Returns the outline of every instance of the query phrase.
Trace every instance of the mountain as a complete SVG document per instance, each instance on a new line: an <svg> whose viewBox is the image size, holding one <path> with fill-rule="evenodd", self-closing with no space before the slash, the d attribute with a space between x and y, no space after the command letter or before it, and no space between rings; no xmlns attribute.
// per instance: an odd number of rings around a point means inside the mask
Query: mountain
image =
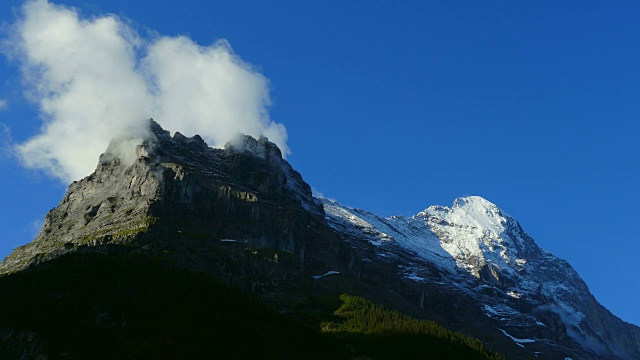
<svg viewBox="0 0 640 360"><path fill-rule="evenodd" d="M331 323L339 294L351 293L415 319L427 319L482 340L489 349L505 354L507 358L640 359L640 329L615 317L597 302L576 272L566 262L539 248L514 219L485 199L475 196L456 199L452 207L432 206L414 216L385 218L329 200L313 198L310 187L282 156L280 150L266 139L240 135L223 149L209 148L199 135L189 138L177 133L172 136L151 119L149 138L137 147L133 164L119 155L122 143L115 141L100 158L95 173L71 185L59 205L47 214L41 232L32 243L19 247L0 263L0 332L7 354L84 354L93 346L100 346L92 335L73 342L74 331L62 332L48 325L67 321L61 314L68 314L92 334L96 331L120 345L144 339L145 330L166 329L168 335L185 326L205 333L209 319L241 318L230 303L244 303L246 308L258 307L240 295L227 301L216 294L232 292L219 288L230 285L272 310L255 310L255 318L270 318L274 326L245 319L242 331L216 337L229 344L243 332L269 350L288 349L280 358L300 358L301 350L292 345L301 341L293 332L308 340L314 355L319 348L342 357L345 344L306 334L310 324ZM369 355L366 345L349 345L359 355ZM197 296L161 295L174 292L191 294L194 287L202 289ZM49 299L33 307L28 307L28 298ZM196 335L192 349L209 343ZM229 310L212 314L207 304ZM144 328L143 324L159 322L157 327ZM268 342L261 333L275 333ZM343 334L339 341L356 341ZM384 315L397 322L400 315ZM135 343L136 352L148 349ZM483 359L483 347L474 347ZM35 309L48 321L38 320ZM428 328L432 325L410 325L416 328ZM190 311L183 310L183 303L192 306ZM208 280L215 279L221 285L211 285ZM304 331L295 327L305 323Z"/></svg>
<svg viewBox="0 0 640 360"><path fill-rule="evenodd" d="M321 206L313 199L310 188L282 157L279 149L264 138L257 140L247 136L240 136L224 150L209 148L199 136L187 138L177 132L173 137L152 120L150 124L152 137L136 148L136 161L128 165L118 155L121 143L113 143L101 157L94 173L78 182L73 182L60 204L46 215L41 231L34 241L17 249L0 264L0 273L9 273L33 266L68 253L87 252L147 254L164 257L178 267L224 275L226 281L242 287L258 288L266 283L289 281L303 269L317 267L323 269L336 265L328 254L337 252L337 238L324 223ZM224 272L224 268L245 264L235 259L255 256L242 252L247 247L269 249L273 258L283 254L279 262L255 260L253 267ZM266 272L267 278L260 280L252 275L255 267ZM225 246L224 255L211 253L212 244ZM212 265L212 257L219 258L220 264Z"/></svg>
<svg viewBox="0 0 640 360"><path fill-rule="evenodd" d="M451 207L432 206L414 216L384 218L363 210L346 207L334 201L323 200L329 224L353 243L371 245L378 261L397 264L399 275L416 283L416 287L434 284L450 288L451 293L460 292L472 298L475 305L482 313L476 321L481 321L497 329L516 344L544 358L557 358L566 357L590 359L639 359L640 329L617 318L596 301L586 285L569 263L540 248L515 219L487 200L477 196L457 198ZM430 295L426 290L420 295L421 306Z"/></svg>

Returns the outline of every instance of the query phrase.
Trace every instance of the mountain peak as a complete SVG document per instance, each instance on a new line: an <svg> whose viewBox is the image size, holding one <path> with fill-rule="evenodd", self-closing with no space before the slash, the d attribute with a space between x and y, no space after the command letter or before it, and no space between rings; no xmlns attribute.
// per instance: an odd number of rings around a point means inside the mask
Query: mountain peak
<svg viewBox="0 0 640 360"><path fill-rule="evenodd" d="M256 139L251 136L242 134L238 134L238 135L225 144L225 150L230 151L243 152L252 154L264 159L271 158L282 160L282 155L281 151L277 146L277 145L269 141L267 137L261 136L257 139Z"/></svg>
<svg viewBox="0 0 640 360"><path fill-rule="evenodd" d="M484 198L480 196L467 196L465 197L459 197L455 199L453 203L452 208L465 208L470 209L468 208L479 209L498 209L496 205Z"/></svg>
<svg viewBox="0 0 640 360"><path fill-rule="evenodd" d="M501 234L504 230L504 225L508 222L511 217L491 202L480 196L469 196L465 197L459 197L455 199L451 207L436 206L432 206L416 215L421 218L428 218L432 216L451 218L451 222L464 224L483 231L488 231L496 235Z"/></svg>
<svg viewBox="0 0 640 360"><path fill-rule="evenodd" d="M33 242L18 249L0 264L0 274L18 271L72 252L97 252L127 244L147 245L146 240L153 238L157 248L159 238L168 243L174 242L168 234L206 233L208 238L239 239L258 246L269 246L279 251L300 252L300 257L307 261L311 253L306 253L305 238L313 238L305 220L322 215L322 210L313 200L311 189L301 176L283 159L277 146L264 137L257 139L242 135L224 149L209 147L199 135L187 137L178 132L172 134L151 118L144 139L134 137L114 139L100 158L95 171L83 179L72 184L60 204L47 215L41 232ZM194 240L184 235L178 236L186 242ZM308 218L298 220L301 213ZM230 230L225 233L220 232L222 228Z"/></svg>
<svg viewBox="0 0 640 360"><path fill-rule="evenodd" d="M466 197L459 197L455 199L451 208L452 212L460 214L464 218L470 217L476 221L480 227L491 228L495 227L507 222L510 217L507 213L501 210L498 206L484 198L479 196L468 196Z"/></svg>

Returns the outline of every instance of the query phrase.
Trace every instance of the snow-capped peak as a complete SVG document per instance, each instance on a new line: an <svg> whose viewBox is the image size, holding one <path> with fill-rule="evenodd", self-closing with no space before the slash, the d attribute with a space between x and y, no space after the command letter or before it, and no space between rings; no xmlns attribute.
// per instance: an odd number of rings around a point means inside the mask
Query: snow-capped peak
<svg viewBox="0 0 640 360"><path fill-rule="evenodd" d="M509 216L488 200L478 196L458 197L451 207L432 206L410 218L394 217L385 219L372 214L343 207L336 203L325 203L325 211L330 217L341 218L351 224L355 224L369 234L378 234L374 240L377 245L390 238L404 248L413 251L424 259L442 258L448 257L454 261L455 267L462 268L480 278L486 265L496 269L501 269L506 273L520 270L526 265L528 257L535 252L537 246L522 230L517 221Z"/></svg>
<svg viewBox="0 0 640 360"><path fill-rule="evenodd" d="M506 229L506 225L511 218L502 211L494 204L487 200L479 196L469 196L456 198L451 208L439 206L432 206L416 215L416 217L422 218L432 223L449 224L455 224L459 227L467 229L465 233L475 240L483 238L498 238Z"/></svg>
<svg viewBox="0 0 640 360"><path fill-rule="evenodd" d="M456 261L459 267L464 268L478 276L486 264L507 272L518 271L527 263L527 258L536 251L537 246L522 230L518 222L489 201L478 196L456 198L451 208L439 206L432 206L415 216L422 219L441 241L441 245Z"/></svg>
<svg viewBox="0 0 640 360"><path fill-rule="evenodd" d="M455 199L453 203L452 208L459 208L480 213L485 213L491 212L493 213L501 211L496 205L484 198L479 196L469 196L465 197L459 197Z"/></svg>

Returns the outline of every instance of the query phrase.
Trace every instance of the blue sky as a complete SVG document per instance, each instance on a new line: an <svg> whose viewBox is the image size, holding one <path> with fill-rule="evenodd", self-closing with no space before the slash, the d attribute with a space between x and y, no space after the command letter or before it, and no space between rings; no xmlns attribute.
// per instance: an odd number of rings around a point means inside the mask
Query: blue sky
<svg viewBox="0 0 640 360"><path fill-rule="evenodd" d="M457 196L482 195L516 218L541 247L571 262L599 301L623 320L640 325L639 289L636 284L640 207L638 144L640 105L640 3L633 1L491 1L410 1L234 2L168 1L64 1L89 20L111 13L139 33L143 40L184 35L203 47L225 38L254 78L261 73L269 87L269 124L283 124L288 135L289 161L318 192L348 205L384 215L412 215L431 205L450 205ZM32 239L45 213L56 205L66 190L66 183L44 172L24 167L9 149L38 134L41 120L37 99L28 100L19 70L20 58L0 57L0 163L3 200L0 210L4 230L0 245L0 257ZM7 39L23 1L5 0L0 5L3 39ZM168 130L189 132L181 128L172 128L158 119ZM145 47L136 56L145 56Z"/></svg>

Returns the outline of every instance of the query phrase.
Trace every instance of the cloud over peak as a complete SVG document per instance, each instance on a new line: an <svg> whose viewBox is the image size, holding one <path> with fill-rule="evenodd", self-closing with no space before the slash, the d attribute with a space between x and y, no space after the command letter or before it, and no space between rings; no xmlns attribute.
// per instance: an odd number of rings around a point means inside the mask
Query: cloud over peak
<svg viewBox="0 0 640 360"><path fill-rule="evenodd" d="M42 122L40 133L17 146L18 153L25 166L42 170L64 181L76 180L89 174L95 167L99 154L105 150L112 139L122 137L145 137L147 118L153 117L169 129L189 135L199 134L212 146L220 147L239 132L254 136L265 135L288 154L286 129L269 118L269 82L265 77L237 56L224 39L209 46L201 46L184 36L159 36L147 40L113 14L84 20L76 9L50 3L46 0L26 1L9 41L11 55L18 59L28 96L39 106Z"/></svg>

